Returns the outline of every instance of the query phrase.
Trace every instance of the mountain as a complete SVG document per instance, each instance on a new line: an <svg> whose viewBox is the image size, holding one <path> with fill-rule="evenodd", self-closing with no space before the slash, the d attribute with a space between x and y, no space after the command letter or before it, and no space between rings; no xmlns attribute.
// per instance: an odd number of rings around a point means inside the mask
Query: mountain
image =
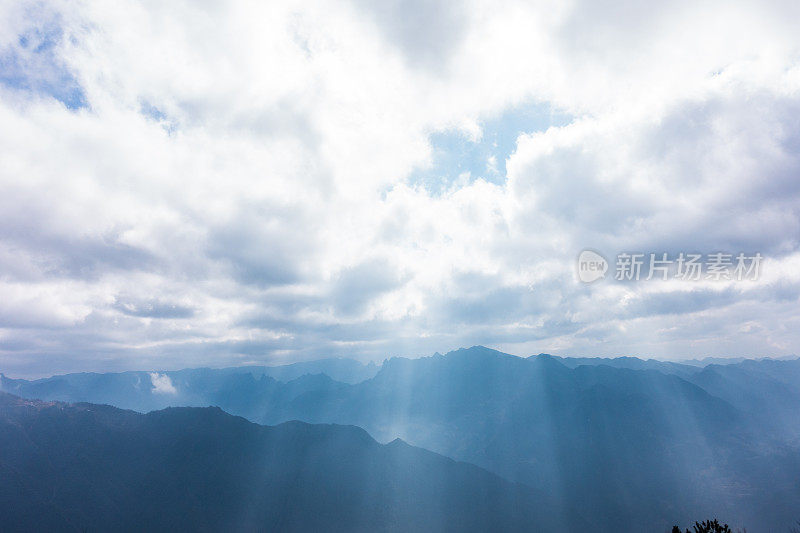
<svg viewBox="0 0 800 533"><path fill-rule="evenodd" d="M740 363L748 359L747 358L741 357L709 357L711 356L700 359L695 358L691 359L686 359L681 361L682 364L703 368L711 364L724 365Z"/></svg>
<svg viewBox="0 0 800 533"><path fill-rule="evenodd" d="M618 368L624 368L634 370L656 370L668 374L673 374L682 377L688 377L702 370L702 366L650 359L643 359L627 356L612 358L588 357L566 357L550 356L555 358L561 363L570 368L575 368L584 365L594 366L603 365ZM541 354L538 356L532 356L529 358L535 358L548 354Z"/></svg>
<svg viewBox="0 0 800 533"><path fill-rule="evenodd" d="M373 363L365 364L349 359L338 358L304 362L272 367L256 366L216 369L203 368L172 371L105 373L80 373L60 375L36 380L13 379L0 375L0 390L27 398L57 401L107 404L143 412L174 406L232 405L234 409L243 408L241 414L248 415L244 407L248 406L255 412L263 411L270 403L295 394L313 382L316 388L336 387L336 383L357 383L374 376L379 368Z"/></svg>
<svg viewBox="0 0 800 533"><path fill-rule="evenodd" d="M760 360L747 360L734 364L722 365L712 364L688 379L715 396L723 399L758 421L766 431L776 431L785 438L800 439L800 359L782 360L762 359Z"/></svg>
<svg viewBox="0 0 800 533"><path fill-rule="evenodd" d="M747 525L765 524L790 525L796 518L790 504L800 498L795 476L800 475L796 449L761 434L762 427L730 403L677 376L654 370L635 370L599 365L581 365L571 369L550 355L524 359L481 347L475 347L421 359L390 358L373 379L335 390L310 391L263 415L262 420L272 423L287 419L352 424L363 427L380 441L398 437L414 444L485 468L509 479L557 494L563 506L578 502L596 531L642 531L699 516L726 516L729 522Z"/></svg>
<svg viewBox="0 0 800 533"><path fill-rule="evenodd" d="M524 486L508 482L477 467L455 461L397 440L382 446L361 429L351 426L319 425L291 422L272 427L260 426L213 408L172 408L144 415L107 406L31 401L0 393L0 529L18 531L69 531L73 530L166 531L278 530L285 531L540 531L581 530L588 526L571 517L572 523L562 522L548 506L548 497Z"/></svg>
<svg viewBox="0 0 800 533"><path fill-rule="evenodd" d="M379 371L379 366L372 362L364 364L354 360L345 358L329 358L325 359L274 366L254 367L256 376L260 374L268 376L280 381L288 382L308 374L325 374L335 381L353 384L372 378Z"/></svg>
<svg viewBox="0 0 800 533"><path fill-rule="evenodd" d="M286 383L247 371L187 370L176 373L115 374L79 382L72 377L64 390L57 377L42 381L1 380L2 389L25 396L54 399L68 390L68 399L91 399L144 411L171 405L214 405L258 423L277 424L292 420L360 426L382 443L398 438L449 457L474 464L513 482L523 483L553 496L550 506L561 514L578 505L596 531L642 531L713 515L757 532L759 527L785 530L798 519L794 503L800 499L798 445L800 401L800 361L758 360L699 368L625 357L586 364L542 354L524 359L479 346L419 359L393 358L385 361L375 376L354 384L338 382L323 374L305 375Z"/></svg>

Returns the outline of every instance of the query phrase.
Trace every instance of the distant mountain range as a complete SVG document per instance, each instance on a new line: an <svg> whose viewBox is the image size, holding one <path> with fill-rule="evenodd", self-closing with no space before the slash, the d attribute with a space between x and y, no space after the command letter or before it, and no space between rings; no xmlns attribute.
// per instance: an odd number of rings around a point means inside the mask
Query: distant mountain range
<svg viewBox="0 0 800 533"><path fill-rule="evenodd" d="M203 406L235 404L240 399L245 406L252 405L257 408L279 390L285 395L303 392L307 386L316 389L324 387L358 383L374 376L380 367L373 363L367 364L344 358L333 358L278 366L249 366L217 369L203 368L172 371L133 371L117 373L74 373L33 380L11 379L0 373L0 390L28 398L74 402L86 402L111 405L143 412L174 406Z"/></svg>
<svg viewBox="0 0 800 533"><path fill-rule="evenodd" d="M668 529L674 523L684 523L714 515L754 531L786 528L800 518L800 439L800 360L762 360L701 366L632 358L600 359L560 358L542 354L525 359L480 347L417 359L391 358L378 368L334 363L349 383L333 379L324 369L331 361L285 370L224 369L200 369L171 372L132 372L117 374L76 374L31 381L0 378L0 389L30 399L101 402L144 412L169 406L215 406L258 423L277 424L291 420L361 426L382 443L400 438L411 444L482 467L510 481L523 484L548 495L550 516L563 518L578 508L596 531L636 531Z"/></svg>
<svg viewBox="0 0 800 533"><path fill-rule="evenodd" d="M316 425L292 422L273 427L259 426L214 408L173 408L144 415L107 406L31 401L0 393L0 529L7 531L460 531L579 530L589 526L573 515L561 523L548 507L547 497L482 470L397 441L381 446L363 430L352 426Z"/></svg>

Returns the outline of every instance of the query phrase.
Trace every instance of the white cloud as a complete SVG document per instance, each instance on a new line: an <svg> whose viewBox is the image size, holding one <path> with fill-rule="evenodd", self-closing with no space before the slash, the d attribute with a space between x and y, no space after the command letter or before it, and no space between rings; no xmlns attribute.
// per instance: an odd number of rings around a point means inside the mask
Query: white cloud
<svg viewBox="0 0 800 533"><path fill-rule="evenodd" d="M434 351L481 342L518 352L554 350L672 356L764 350L798 351L800 340L782 326L797 320L792 310L795 279L769 279L722 294L670 284L659 301L652 286L578 285L572 271L577 253L587 246L606 252L741 249L769 253L772 268L787 272L800 245L799 127L800 75L794 4L774 2L685 2L661 7L583 2L444 3L413 7L401 4L269 2L199 3L58 1L30 4L0 3L0 66L14 65L14 76L0 77L0 359L9 372L43 373L87 368L193 366L339 353L367 357ZM489 154L486 180L469 171L437 193L409 182L409 175L435 158L428 135L454 129L476 143L483 138L482 124L522 105L538 103L576 118L566 125L524 135L506 162L507 180L495 175L505 154ZM82 98L53 89L58 75L73 80ZM19 39L25 35L49 43L44 54ZM753 316L754 304L765 295L771 303Z"/></svg>
<svg viewBox="0 0 800 533"><path fill-rule="evenodd" d="M153 372L149 374L153 388L152 392L156 394L168 394L173 395L177 394L177 390L173 384L169 375Z"/></svg>

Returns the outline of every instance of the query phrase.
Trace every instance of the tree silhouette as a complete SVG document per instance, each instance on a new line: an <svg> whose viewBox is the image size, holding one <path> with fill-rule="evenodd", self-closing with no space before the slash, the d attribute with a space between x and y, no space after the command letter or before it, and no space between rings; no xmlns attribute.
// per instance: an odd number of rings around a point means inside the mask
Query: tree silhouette
<svg viewBox="0 0 800 533"><path fill-rule="evenodd" d="M701 522L695 522L692 532L687 528L685 533L733 533L727 524L721 525L716 518L712 521L708 520ZM681 533L680 529L677 525L672 528L672 533Z"/></svg>

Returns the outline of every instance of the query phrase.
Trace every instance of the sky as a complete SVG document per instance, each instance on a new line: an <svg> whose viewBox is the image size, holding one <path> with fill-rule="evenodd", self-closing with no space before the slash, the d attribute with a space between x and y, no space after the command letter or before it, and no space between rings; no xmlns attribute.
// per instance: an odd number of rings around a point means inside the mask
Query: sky
<svg viewBox="0 0 800 533"><path fill-rule="evenodd" d="M682 1L666 3L598 0L524 2L368 1L0 1L0 373L24 377L65 372L271 364L336 356L367 360L424 355L482 343L517 355L640 356L674 360L710 356L781 356L800 353L800 4L790 1ZM666 254L671 258L683 253L763 256L757 279L614 279L619 253ZM607 276L590 284L579 280L576 258L585 248L597 252L609 262Z"/></svg>

